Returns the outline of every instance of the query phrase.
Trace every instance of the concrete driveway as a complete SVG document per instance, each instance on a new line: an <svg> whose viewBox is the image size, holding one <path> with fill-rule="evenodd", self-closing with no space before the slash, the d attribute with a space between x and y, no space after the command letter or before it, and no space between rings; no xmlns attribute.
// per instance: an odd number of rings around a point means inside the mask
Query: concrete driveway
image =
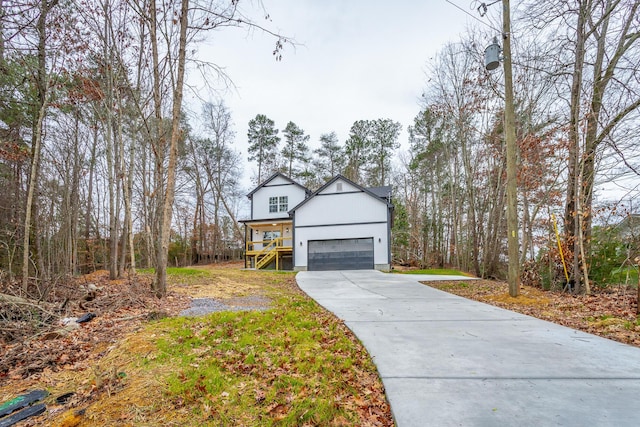
<svg viewBox="0 0 640 427"><path fill-rule="evenodd" d="M319 303L342 319L364 344L378 368L398 427L421 426L640 426L640 349L516 313L448 294L421 284L417 280L435 279L452 280L452 276L420 276L387 274L376 271L331 271L327 272L300 272L296 277L300 288Z"/></svg>

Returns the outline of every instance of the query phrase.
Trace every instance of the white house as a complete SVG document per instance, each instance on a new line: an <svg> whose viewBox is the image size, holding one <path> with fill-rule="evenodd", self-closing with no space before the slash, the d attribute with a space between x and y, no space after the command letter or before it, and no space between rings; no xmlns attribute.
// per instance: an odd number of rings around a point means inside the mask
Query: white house
<svg viewBox="0 0 640 427"><path fill-rule="evenodd" d="M242 221L245 225L245 267L250 268L265 268L275 264L275 269L292 269L292 243L293 229L292 220L289 214L290 209L305 200L310 193L308 189L280 173L274 173L247 195L251 202L251 219Z"/></svg>
<svg viewBox="0 0 640 427"><path fill-rule="evenodd" d="M391 233L393 210L391 202L391 187L365 188L340 175L336 176L311 195L304 187L281 174L275 174L249 194L252 204L252 219L244 221L246 228L246 266L253 268L267 268L303 270L372 269L389 270L391 263ZM287 195L288 209L286 217L281 209L280 196ZM294 205L292 200L299 200Z"/></svg>

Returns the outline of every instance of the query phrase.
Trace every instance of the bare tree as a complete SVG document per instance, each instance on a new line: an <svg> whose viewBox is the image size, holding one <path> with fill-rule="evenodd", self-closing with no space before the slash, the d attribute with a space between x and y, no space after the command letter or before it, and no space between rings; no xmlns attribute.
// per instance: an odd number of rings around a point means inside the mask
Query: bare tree
<svg viewBox="0 0 640 427"><path fill-rule="evenodd" d="M32 130L31 164L25 208L22 268L22 283L23 291L27 292L29 273L30 236L32 221L32 211L34 207L34 201L40 167L40 158L42 146L43 126L47 108L50 84L47 66L47 48L48 30L47 21L52 10L58 5L58 0L41 0L39 7L39 13L36 24L37 40L37 65L35 81L36 97L36 104L34 108L34 118Z"/></svg>
<svg viewBox="0 0 640 427"><path fill-rule="evenodd" d="M566 85L568 113L567 117L569 149L564 226L566 243L573 254L572 280L575 284L575 292L589 292L588 270L589 266L594 184L598 174L598 163L614 134L636 126L633 120L640 104L639 88L636 76L640 63L640 50L639 3L616 0L576 0L569 2L550 2L542 8L540 4L531 3L527 9L527 19L557 46L557 62L549 67L557 77L557 83ZM567 76L565 64L571 64L571 73ZM556 31L562 27L569 31ZM613 155L622 154L614 150Z"/></svg>

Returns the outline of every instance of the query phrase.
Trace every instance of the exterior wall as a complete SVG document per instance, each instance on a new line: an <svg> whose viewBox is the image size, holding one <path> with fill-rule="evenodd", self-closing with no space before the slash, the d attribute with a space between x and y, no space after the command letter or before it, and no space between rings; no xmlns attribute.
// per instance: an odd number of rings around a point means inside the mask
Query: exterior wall
<svg viewBox="0 0 640 427"><path fill-rule="evenodd" d="M306 193L304 189L280 177L276 177L266 185L255 192L252 196L252 219L289 218L288 211L303 201L305 198ZM288 196L288 206L287 211L269 213L269 197L279 197L281 196Z"/></svg>
<svg viewBox="0 0 640 427"><path fill-rule="evenodd" d="M354 186L344 180L338 179L329 186L321 191L320 194L334 194L339 193L358 192L363 190Z"/></svg>
<svg viewBox="0 0 640 427"><path fill-rule="evenodd" d="M375 268L385 270L390 269L389 248L389 209L385 202L344 181L338 179L295 211L295 238L293 243L294 251L294 270L306 270L308 263L308 250L307 241L312 240L342 239L353 238L364 238L373 237L374 245L374 260Z"/></svg>
<svg viewBox="0 0 640 427"><path fill-rule="evenodd" d="M327 224L346 224L387 221L387 206L382 200L376 199L367 193L361 192L342 192L344 193L324 194L319 194L315 196L295 212L296 227L302 227L310 225Z"/></svg>
<svg viewBox="0 0 640 427"><path fill-rule="evenodd" d="M389 266L390 262L388 256L388 237L386 215L384 223L375 223L348 225L333 225L299 228L297 222L297 212L296 215L296 225L294 247L295 270L306 270L308 264L307 260L308 252L308 240L315 240L337 239L356 238L362 238L373 237L374 245L374 263L376 268L385 270L390 268Z"/></svg>

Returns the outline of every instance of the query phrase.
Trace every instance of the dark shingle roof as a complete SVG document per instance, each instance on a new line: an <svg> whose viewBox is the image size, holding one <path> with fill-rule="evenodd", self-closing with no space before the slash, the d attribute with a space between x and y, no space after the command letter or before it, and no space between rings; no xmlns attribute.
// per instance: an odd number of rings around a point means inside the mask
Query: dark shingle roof
<svg viewBox="0 0 640 427"><path fill-rule="evenodd" d="M389 200L392 190L392 186L380 186L376 187L369 187L366 189L373 193L377 196L381 198Z"/></svg>

